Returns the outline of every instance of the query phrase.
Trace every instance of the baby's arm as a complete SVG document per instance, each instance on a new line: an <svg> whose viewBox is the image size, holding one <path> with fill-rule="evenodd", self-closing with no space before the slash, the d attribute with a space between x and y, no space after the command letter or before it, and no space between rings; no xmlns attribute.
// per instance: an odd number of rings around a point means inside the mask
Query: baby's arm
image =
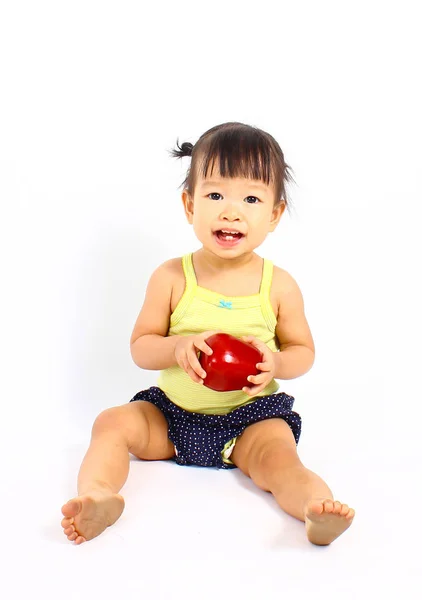
<svg viewBox="0 0 422 600"><path fill-rule="evenodd" d="M283 270L277 280L277 289L279 301L279 305L276 329L276 334L280 344L280 352L274 353L275 371L274 378L279 379L291 379L301 376L311 369L314 361L315 351L314 342L304 311L303 296L295 280L287 272Z"/></svg>
<svg viewBox="0 0 422 600"><path fill-rule="evenodd" d="M167 336L170 321L171 311L170 305L173 281L173 272L170 265L171 261L166 261L154 271L148 283L143 306L136 321L130 342L131 355L135 364L141 368L149 370L162 370L177 364L174 351L179 335Z"/></svg>

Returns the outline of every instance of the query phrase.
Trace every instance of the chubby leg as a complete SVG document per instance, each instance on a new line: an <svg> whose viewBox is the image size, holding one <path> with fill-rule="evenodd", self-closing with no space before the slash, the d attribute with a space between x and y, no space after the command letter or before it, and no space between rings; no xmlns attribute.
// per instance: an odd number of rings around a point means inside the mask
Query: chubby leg
<svg viewBox="0 0 422 600"><path fill-rule="evenodd" d="M125 483L129 470L129 453L146 460L170 459L174 454L174 446L168 438L168 429L167 422L160 410L149 402L138 401L104 410L95 420L92 430L91 442L80 468L78 479L78 496L67 502L62 508L63 515L62 526L68 539L78 544L97 536L119 518L124 508L124 499L118 492Z"/></svg>
<svg viewBox="0 0 422 600"><path fill-rule="evenodd" d="M354 516L354 510L334 499L331 491L325 482L317 475L305 467L298 457L295 440L289 426L284 420L276 418L262 421L247 427L237 442L230 459L262 489L271 492L282 509L289 514L305 522L308 539L313 543L319 545L328 545L350 526Z"/></svg>

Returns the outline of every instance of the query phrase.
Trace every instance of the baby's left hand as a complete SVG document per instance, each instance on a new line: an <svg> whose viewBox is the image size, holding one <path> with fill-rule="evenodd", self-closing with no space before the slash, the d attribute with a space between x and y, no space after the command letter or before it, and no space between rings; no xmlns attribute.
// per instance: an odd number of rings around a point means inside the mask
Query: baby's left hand
<svg viewBox="0 0 422 600"><path fill-rule="evenodd" d="M275 371L275 366L273 353L265 343L253 336L242 336L240 339L253 345L262 353L263 357L262 361L255 366L262 372L257 375L248 376L248 381L256 385L245 387L241 390L251 396L254 396L260 393L270 382L273 379Z"/></svg>

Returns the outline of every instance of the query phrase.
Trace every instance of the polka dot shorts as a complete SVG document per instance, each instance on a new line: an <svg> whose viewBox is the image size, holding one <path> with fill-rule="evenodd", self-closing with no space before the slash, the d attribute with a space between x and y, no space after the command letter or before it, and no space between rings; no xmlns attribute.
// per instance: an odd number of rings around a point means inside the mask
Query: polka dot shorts
<svg viewBox="0 0 422 600"><path fill-rule="evenodd" d="M176 452L174 459L179 465L192 465L225 468L232 468L236 465L224 463L222 453L226 444L241 434L248 425L267 419L277 417L284 419L290 426L297 445L301 431L301 418L299 414L291 410L295 399L283 392L257 398L254 402L235 409L226 415L213 415L190 412L183 409L171 402L160 388L154 386L136 394L131 401L148 401L155 405L163 412L169 427L168 436L175 446Z"/></svg>

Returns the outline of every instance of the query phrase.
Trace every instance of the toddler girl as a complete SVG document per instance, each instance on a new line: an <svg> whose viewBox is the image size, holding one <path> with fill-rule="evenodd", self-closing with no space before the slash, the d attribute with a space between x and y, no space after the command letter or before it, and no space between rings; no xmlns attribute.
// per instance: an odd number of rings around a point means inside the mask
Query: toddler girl
<svg viewBox="0 0 422 600"><path fill-rule="evenodd" d="M131 337L131 356L140 368L160 371L156 386L138 392L130 402L103 411L93 423L91 443L82 463L78 478L78 495L62 507L64 534L77 544L94 538L118 519L124 508L124 498L118 493L129 475L129 453L143 460L173 460L179 464L241 469L261 489L271 492L282 509L305 523L307 538L316 545L328 545L351 525L355 510L335 500L327 484L301 462L296 450L301 430L301 417L292 410L294 398L279 390L278 380L297 378L310 370L314 361L314 343L304 312L303 298L297 283L287 271L254 252L275 229L287 205L286 185L292 178L280 146L271 135L257 128L230 121L204 132L195 145L184 143L171 153L176 157L191 156L191 165L183 185L182 201L186 216L202 246L199 250L165 262L154 271L148 283L144 302ZM260 374L247 377L251 385L235 391L217 392L204 385L206 374L199 361L199 351L212 354L207 339L215 332L225 332L252 344L262 353L262 360L256 366Z"/></svg>

